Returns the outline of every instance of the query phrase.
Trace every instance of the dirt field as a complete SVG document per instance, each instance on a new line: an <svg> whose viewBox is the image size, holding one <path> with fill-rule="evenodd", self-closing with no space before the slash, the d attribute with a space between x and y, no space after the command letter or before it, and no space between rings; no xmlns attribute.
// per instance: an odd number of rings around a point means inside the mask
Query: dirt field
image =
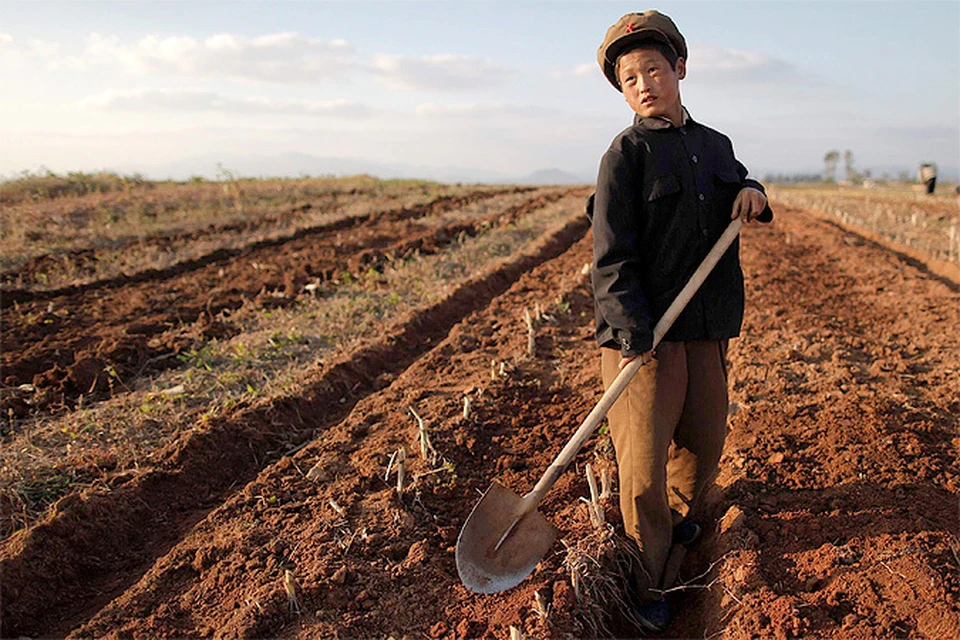
<svg viewBox="0 0 960 640"><path fill-rule="evenodd" d="M821 213L841 225L854 228L862 235L872 240L887 243L897 251L924 263L929 270L957 281L960 277L960 200L955 191L956 185L945 184L934 194L925 194L918 185L886 185L877 187L804 185L776 186L771 189L771 195L783 203Z"/></svg>
<svg viewBox="0 0 960 640"><path fill-rule="evenodd" d="M428 202L324 225L181 264L43 290L20 265L22 286L3 297L4 464L1 635L97 637L508 637L511 625L531 637L582 637L586 632L560 542L521 586L493 597L470 594L458 581L453 552L459 527L491 479L522 493L529 490L601 394L589 284L581 268L591 260L591 239L583 211L586 189L509 189L438 195ZM685 561L669 637L960 637L960 474L956 466L960 404L960 284L903 253L802 208L775 201L776 222L744 229L741 249L749 302L742 337L730 346L732 419L720 477L701 519L707 534ZM590 534L583 464L610 465L609 438L597 433L540 507L568 546ZM262 386L236 403L209 406L216 394L234 393L224 373L208 392L197 386L260 341L264 352L243 364L286 382ZM416 279L431 294L337 316L344 299L379 300ZM294 317L307 317L304 327L339 321L342 338L335 349L314 335L291 339ZM138 431L165 431L133 455L122 453L133 421ZM540 309L534 355L528 354L524 311ZM612 610L607 631L618 638L639 632ZM412 409L423 418L434 452L422 453ZM23 515L46 504L36 496L38 478L55 478L62 484L44 487L51 509ZM405 484L398 495L395 452L403 448ZM300 360L283 377L272 368L282 358ZM548 616L534 612L535 592L548 604ZM45 447L69 463L45 459ZM427 279L426 264L446 280Z"/></svg>

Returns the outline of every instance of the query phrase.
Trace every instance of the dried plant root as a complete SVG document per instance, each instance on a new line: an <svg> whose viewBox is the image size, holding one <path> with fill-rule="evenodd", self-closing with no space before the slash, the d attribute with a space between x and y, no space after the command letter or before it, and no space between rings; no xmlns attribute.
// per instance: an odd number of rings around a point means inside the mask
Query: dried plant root
<svg viewBox="0 0 960 640"><path fill-rule="evenodd" d="M297 594L298 589L294 575L292 571L286 570L284 573L283 585L288 601L288 607L291 612L299 616L301 613L301 606Z"/></svg>
<svg viewBox="0 0 960 640"><path fill-rule="evenodd" d="M562 542L567 549L563 564L569 572L577 603L577 613L589 637L610 637L609 625L612 611L622 611L633 623L628 586L632 579L632 568L641 566L639 554L635 543L617 532L612 524L606 523L599 528L592 529L589 533L575 543Z"/></svg>
<svg viewBox="0 0 960 640"><path fill-rule="evenodd" d="M588 504L591 522L594 528L603 528L606 523L604 515L603 507L600 501L600 494L598 490L596 478L590 463L586 463L585 471L590 491L590 500Z"/></svg>
<svg viewBox="0 0 960 640"><path fill-rule="evenodd" d="M408 409L417 421L418 427L417 439L420 445L421 456L424 460L428 460L432 464L436 464L439 454L433 446L426 428L425 421L412 406Z"/></svg>

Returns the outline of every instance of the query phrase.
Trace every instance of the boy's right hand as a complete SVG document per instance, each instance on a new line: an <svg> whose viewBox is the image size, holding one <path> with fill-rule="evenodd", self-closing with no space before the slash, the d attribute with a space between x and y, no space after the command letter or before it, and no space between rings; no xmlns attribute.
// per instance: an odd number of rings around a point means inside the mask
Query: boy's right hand
<svg viewBox="0 0 960 640"><path fill-rule="evenodd" d="M768 202L765 194L757 189L750 187L744 187L738 194L734 203L731 219L736 219L742 215L744 222L748 223L756 219L762 214L766 207Z"/></svg>
<svg viewBox="0 0 960 640"><path fill-rule="evenodd" d="M647 364L653 359L656 351L652 350L638 356L621 357L618 367L619 370L623 370L628 364L638 357L642 359L643 364Z"/></svg>

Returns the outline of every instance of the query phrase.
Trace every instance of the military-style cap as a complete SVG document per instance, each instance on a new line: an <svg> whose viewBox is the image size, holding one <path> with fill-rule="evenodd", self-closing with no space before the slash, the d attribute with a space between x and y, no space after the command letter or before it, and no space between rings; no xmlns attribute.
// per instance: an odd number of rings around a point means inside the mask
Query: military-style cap
<svg viewBox="0 0 960 640"><path fill-rule="evenodd" d="M671 18L655 10L649 10L642 13L634 13L626 14L607 30L605 38L598 51L598 62L604 74L614 87L622 91L616 75L615 65L618 55L626 48L642 40L654 39L662 42L673 48L679 57L687 58L687 47L684 39Z"/></svg>

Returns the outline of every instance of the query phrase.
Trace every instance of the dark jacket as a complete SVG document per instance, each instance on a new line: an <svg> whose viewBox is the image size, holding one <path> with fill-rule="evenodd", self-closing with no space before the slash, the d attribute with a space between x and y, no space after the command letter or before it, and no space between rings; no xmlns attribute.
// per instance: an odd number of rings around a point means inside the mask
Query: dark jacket
<svg viewBox="0 0 960 640"><path fill-rule="evenodd" d="M746 178L747 170L735 157L729 138L691 119L685 113L686 123L678 128L659 119L635 117L635 123L616 137L601 162L592 214L594 245L593 284L596 312L596 337L601 346L619 348L623 356L637 355L652 349L653 327L730 222L734 200L741 189L748 186L763 191L761 183ZM744 306L743 276L739 264L739 243L735 241L665 336L665 340L725 339L739 336ZM768 223L773 215L768 206L758 219Z"/></svg>

